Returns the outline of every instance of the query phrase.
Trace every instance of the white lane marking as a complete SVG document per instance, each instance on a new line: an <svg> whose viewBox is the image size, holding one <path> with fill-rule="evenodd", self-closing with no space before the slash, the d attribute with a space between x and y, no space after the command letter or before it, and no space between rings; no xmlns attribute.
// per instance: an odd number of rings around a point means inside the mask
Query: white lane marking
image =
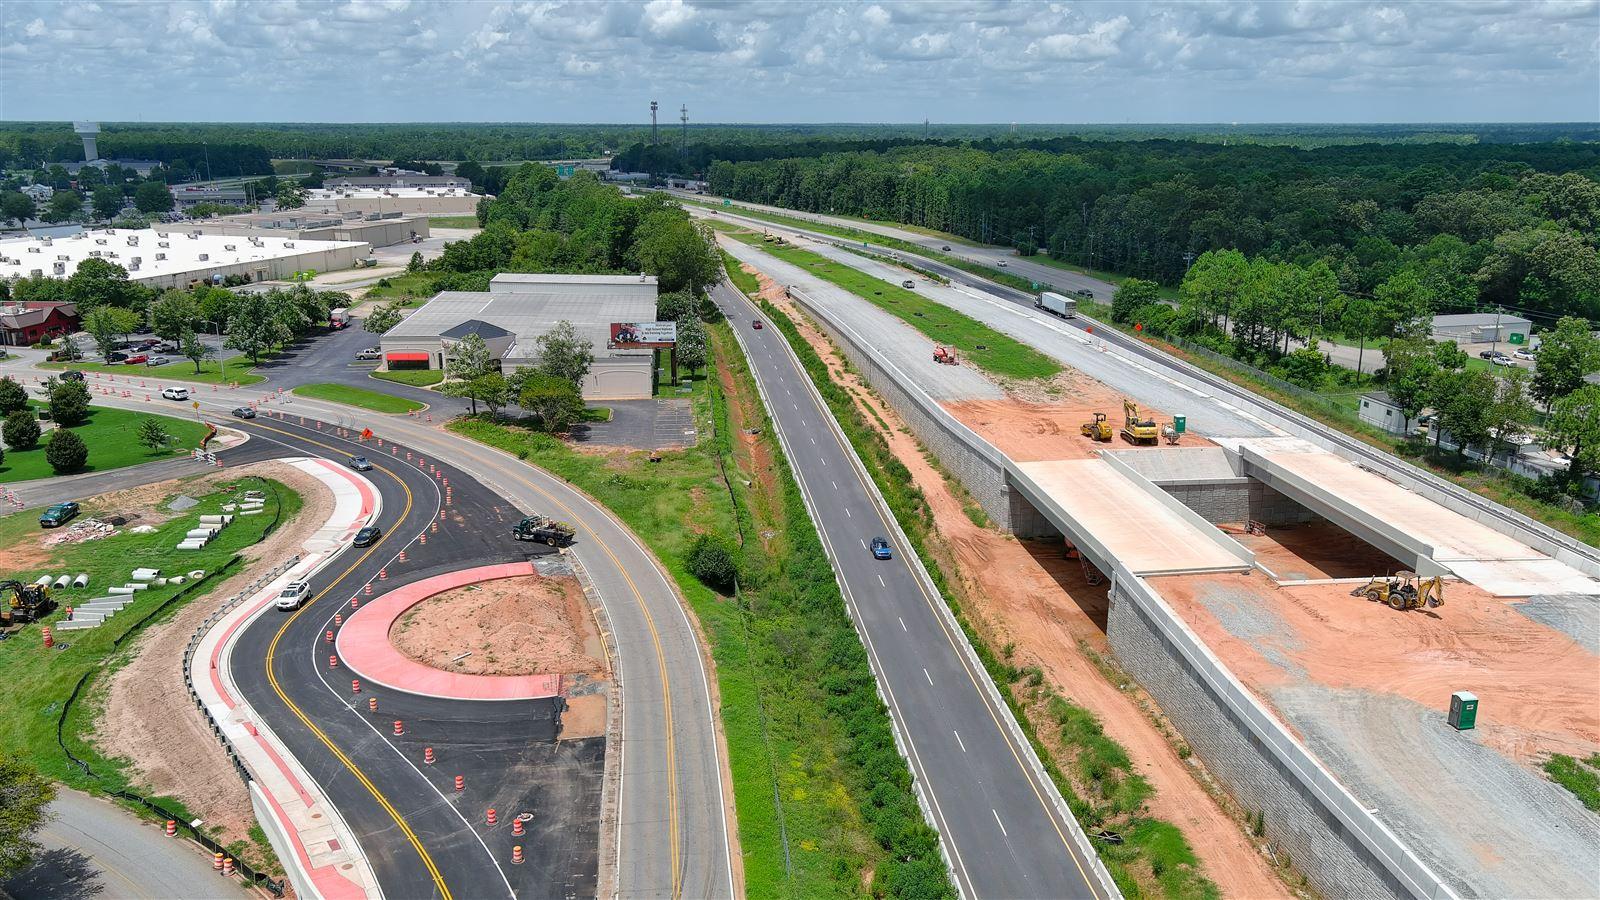
<svg viewBox="0 0 1600 900"><path fill-rule="evenodd" d="M860 541L864 551L868 548L863 538Z"/></svg>
<svg viewBox="0 0 1600 900"><path fill-rule="evenodd" d="M961 738L958 731L953 730L954 735L963 752L967 752L967 751Z"/></svg>
<svg viewBox="0 0 1600 900"><path fill-rule="evenodd" d="M897 616L897 618L902 627L903 632L908 630L902 618Z"/></svg>
<svg viewBox="0 0 1600 900"><path fill-rule="evenodd" d="M880 585L886 587L886 584L881 574L878 574L878 580L880 581Z"/></svg>
<svg viewBox="0 0 1600 900"><path fill-rule="evenodd" d="M991 811L1004 837L1009 837L1008 833L1005 828L996 811L992 807Z"/></svg>
<svg viewBox="0 0 1600 900"><path fill-rule="evenodd" d="M812 445L816 445L817 442L814 436L810 438Z"/></svg>
<svg viewBox="0 0 1600 900"><path fill-rule="evenodd" d="M849 517L853 518L853 514L847 506L845 510L846 511L847 517Z"/></svg>
<svg viewBox="0 0 1600 900"><path fill-rule="evenodd" d="M931 676L926 668L923 668L924 675L930 685L934 685L932 681Z"/></svg>
<svg viewBox="0 0 1600 900"><path fill-rule="evenodd" d="M830 480L830 484L831 484L834 491L837 491L838 489L836 482Z"/></svg>

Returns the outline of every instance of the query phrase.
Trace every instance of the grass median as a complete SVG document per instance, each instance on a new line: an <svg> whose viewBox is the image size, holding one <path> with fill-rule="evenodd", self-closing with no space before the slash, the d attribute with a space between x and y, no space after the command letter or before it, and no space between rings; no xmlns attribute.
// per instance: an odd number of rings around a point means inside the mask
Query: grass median
<svg viewBox="0 0 1600 900"><path fill-rule="evenodd" d="M760 235L745 230L730 230L729 236L758 248L786 262L803 268L821 278L868 301L901 319L936 343L955 347L964 359L995 376L1022 380L1049 378L1063 371L1063 367L1048 356L956 310L928 299L914 291L882 280L808 250L766 243Z"/></svg>
<svg viewBox="0 0 1600 900"><path fill-rule="evenodd" d="M113 365L89 361L65 363L41 363L40 368L60 370L70 369L105 373L143 381L148 385L155 385L164 380L169 380L215 384L237 383L242 386L258 383L265 380L263 376L253 373L254 365L247 356L234 356L224 361L203 360L197 373L194 363L187 359L159 366L129 365Z"/></svg>
<svg viewBox="0 0 1600 900"><path fill-rule="evenodd" d="M207 431L206 426L191 418L177 418L102 406L90 406L86 423L71 428L83 441L88 450L88 460L82 472L102 471L171 458L181 451L193 450ZM11 483L51 477L56 474L45 457L49 437L47 432L33 450L6 449L0 461L0 480ZM146 418L156 418L173 440L165 447L154 450L140 443L138 437L140 422ZM152 410L175 410L179 404L158 399L151 403Z"/></svg>
<svg viewBox="0 0 1600 900"><path fill-rule="evenodd" d="M296 387L291 392L298 396L348 405L386 414L400 414L422 410L427 405L412 400L364 388L334 383L313 383Z"/></svg>
<svg viewBox="0 0 1600 900"><path fill-rule="evenodd" d="M664 452L655 464L645 451L598 456L516 425L466 417L450 424L452 430L500 448L569 480L618 515L652 549L687 599L712 647L734 792L746 893L752 897L952 897L934 832L924 824L858 637L846 614L839 589L730 329L719 323L710 327L717 380L694 379L691 398L702 443L686 450ZM687 557L702 534L729 547L739 563L740 590L734 595L713 590L688 573Z"/></svg>
<svg viewBox="0 0 1600 900"><path fill-rule="evenodd" d="M438 369L404 369L387 371L372 371L369 376L375 379L417 387L430 387L443 381L444 377L443 371Z"/></svg>

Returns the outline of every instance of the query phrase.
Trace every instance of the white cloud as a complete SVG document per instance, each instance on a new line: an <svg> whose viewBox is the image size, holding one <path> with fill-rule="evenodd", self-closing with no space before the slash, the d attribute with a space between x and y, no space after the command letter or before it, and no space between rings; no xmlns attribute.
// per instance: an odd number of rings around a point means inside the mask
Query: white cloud
<svg viewBox="0 0 1600 900"><path fill-rule="evenodd" d="M1096 23L1086 32L1052 34L1036 41L1028 47L1028 51L1049 59L1087 61L1107 59L1119 53L1119 43L1131 28L1131 22L1125 15Z"/></svg>

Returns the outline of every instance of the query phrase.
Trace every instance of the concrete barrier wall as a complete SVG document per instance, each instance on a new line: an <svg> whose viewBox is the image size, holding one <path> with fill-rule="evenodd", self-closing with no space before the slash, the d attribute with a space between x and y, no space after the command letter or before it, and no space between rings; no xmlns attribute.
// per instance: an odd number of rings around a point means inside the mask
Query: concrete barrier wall
<svg viewBox="0 0 1600 900"><path fill-rule="evenodd" d="M1453 891L1321 766L1312 754L1240 683L1147 583L1118 566L1114 572L1108 617L1108 638L1119 663L1146 689L1229 793L1248 810L1262 812L1265 834L1325 896L1455 898Z"/></svg>

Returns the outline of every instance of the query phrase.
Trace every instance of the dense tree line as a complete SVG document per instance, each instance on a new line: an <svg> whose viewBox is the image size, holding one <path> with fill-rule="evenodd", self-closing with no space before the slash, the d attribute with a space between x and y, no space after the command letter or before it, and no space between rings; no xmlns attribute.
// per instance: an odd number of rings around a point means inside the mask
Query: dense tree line
<svg viewBox="0 0 1600 900"><path fill-rule="evenodd" d="M1461 310L1497 304L1551 318L1570 313L1600 317L1600 263L1596 257L1595 227L1600 219L1600 145L1565 143L1510 145L1399 144L1327 147L1317 150L1162 141L1108 143L1063 138L1032 142L1031 149L939 146L745 162L716 162L709 169L712 190L739 199L920 225L987 242L1014 244L1023 254L1042 250L1070 262L1176 285L1191 259L1210 250L1232 250L1304 267L1321 260L1347 293L1369 294L1403 271L1421 279L1438 310Z"/></svg>

